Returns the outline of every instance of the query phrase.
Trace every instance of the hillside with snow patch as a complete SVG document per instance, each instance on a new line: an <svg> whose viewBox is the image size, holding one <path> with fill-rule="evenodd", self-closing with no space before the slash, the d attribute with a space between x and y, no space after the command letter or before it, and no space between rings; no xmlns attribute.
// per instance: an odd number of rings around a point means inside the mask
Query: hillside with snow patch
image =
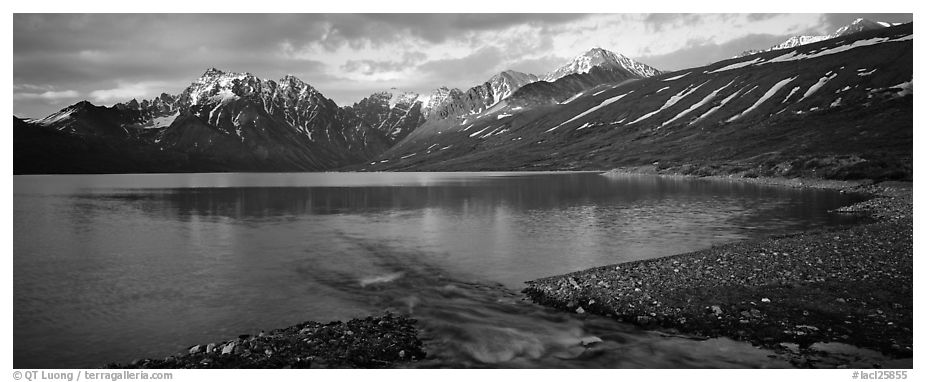
<svg viewBox="0 0 926 382"><path fill-rule="evenodd" d="M362 167L368 170L521 170L546 169L606 169L618 166L658 163L666 167L690 163L724 163L745 168L774 168L781 175L794 165L812 171L817 162L823 170L825 161L837 161L851 168L871 166L884 169L884 176L904 176L911 170L912 102L912 24L867 31L788 49L777 50L634 81L600 86L576 92L559 102L524 107L517 105L518 93L511 97L505 106L468 117L458 123L441 126L438 134L411 136L379 157L386 163ZM437 152L426 147L448 147L453 148ZM849 173L833 174L837 177L852 177Z"/></svg>

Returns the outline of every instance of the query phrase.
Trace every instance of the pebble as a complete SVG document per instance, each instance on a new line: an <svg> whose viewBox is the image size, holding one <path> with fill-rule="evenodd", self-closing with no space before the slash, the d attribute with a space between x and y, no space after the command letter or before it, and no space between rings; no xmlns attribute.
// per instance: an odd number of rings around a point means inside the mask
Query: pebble
<svg viewBox="0 0 926 382"><path fill-rule="evenodd" d="M876 198L856 205L872 206L876 220L834 230L811 231L720 245L704 250L669 257L612 265L531 281L524 291L534 302L576 312L579 301L593 300L605 311L612 311L615 318L648 326L653 320L649 315L659 315L661 325L682 325L694 335L729 336L765 344L796 341L794 336L800 331L805 341L838 341L884 352L896 351L907 357L905 349L912 346L912 331L903 331L905 321L912 318L912 309L906 301L912 300L912 200ZM835 302L852 310L853 314L830 314L827 310L827 302ZM819 302L820 307L807 303L807 297ZM796 323L814 327L795 330ZM892 348L890 340L896 340L901 349ZM746 314L744 307L760 308ZM867 285L883 289L869 292ZM773 342L761 341L762 337L773 338ZM769 295L777 296L773 304ZM726 316L723 307L732 312ZM864 333L877 333L875 338ZM572 284L573 288L557 287Z"/></svg>
<svg viewBox="0 0 926 382"><path fill-rule="evenodd" d="M234 350L236 345L233 341L232 343L229 343L222 348L221 354L225 355L227 354L231 354Z"/></svg>
<svg viewBox="0 0 926 382"><path fill-rule="evenodd" d="M404 316L397 316L387 313L382 316L325 324L308 322L283 329L276 329L263 336L241 335L234 339L202 345L193 345L180 354L163 358L138 360L128 365L110 364L105 367L112 368L220 368L224 369L237 368L376 368L391 367L425 358L422 342L418 337L415 321ZM352 336L351 340L344 341L345 336ZM311 331L303 331L307 328L315 329Z"/></svg>

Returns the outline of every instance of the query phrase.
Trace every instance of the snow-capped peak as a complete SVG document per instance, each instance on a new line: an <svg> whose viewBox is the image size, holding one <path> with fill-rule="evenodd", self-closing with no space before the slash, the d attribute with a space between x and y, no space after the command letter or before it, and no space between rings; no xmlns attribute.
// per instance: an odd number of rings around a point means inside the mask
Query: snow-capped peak
<svg viewBox="0 0 926 382"><path fill-rule="evenodd" d="M218 97L224 100L245 96L260 92L260 80L249 73L243 73L225 72L214 68L210 68L199 78L193 82L185 89L181 95L182 102L186 105L196 105L201 103L210 98L214 98Z"/></svg>
<svg viewBox="0 0 926 382"><path fill-rule="evenodd" d="M422 101L424 106L422 108L422 115L426 117L426 118L430 116L431 112L444 103L450 98L454 91L460 92L456 89L452 90L444 86L434 90L429 96L425 97L427 101Z"/></svg>
<svg viewBox="0 0 926 382"><path fill-rule="evenodd" d="M802 45L810 44L830 38L829 36L813 36L803 35L801 36L792 36L787 40L781 43L770 48L770 50L777 50L790 48Z"/></svg>
<svg viewBox="0 0 926 382"><path fill-rule="evenodd" d="M517 90L525 85L538 81L539 79L536 75L519 72L512 70L506 70L494 76L488 81L490 85L494 103L497 103L513 94Z"/></svg>
<svg viewBox="0 0 926 382"><path fill-rule="evenodd" d="M419 99L419 94L414 92L403 91L394 87L379 93L383 98L387 99L389 105L389 109L393 109L397 104L410 105Z"/></svg>
<svg viewBox="0 0 926 382"><path fill-rule="evenodd" d="M833 38L842 36L867 30L878 29L890 26L892 25L889 23L871 21L863 18L857 18L853 22L838 29L835 33L828 35L829 38Z"/></svg>
<svg viewBox="0 0 926 382"><path fill-rule="evenodd" d="M745 56L758 53L791 48L835 38L864 31L877 29L899 25L899 23L877 22L861 18L857 18L851 23L837 29L834 33L826 35L811 35L793 36L781 43L764 50L748 50L733 58Z"/></svg>
<svg viewBox="0 0 926 382"><path fill-rule="evenodd" d="M621 54L612 52L599 47L595 47L576 57L566 64L543 77L545 81L551 82L571 74L582 73L588 73L594 67L598 66L606 68L621 68L641 77L650 77L660 73L659 71L647 65L640 63Z"/></svg>
<svg viewBox="0 0 926 382"><path fill-rule="evenodd" d="M50 115L36 121L38 123L44 125L49 125L69 118L73 115L95 107L96 106L85 100L79 102L64 108Z"/></svg>

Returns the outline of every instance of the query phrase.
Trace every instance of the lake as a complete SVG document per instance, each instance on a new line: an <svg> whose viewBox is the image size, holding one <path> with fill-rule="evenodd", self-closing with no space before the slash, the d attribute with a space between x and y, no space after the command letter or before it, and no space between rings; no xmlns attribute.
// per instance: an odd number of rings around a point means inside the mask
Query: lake
<svg viewBox="0 0 926 382"><path fill-rule="evenodd" d="M723 339L697 341L643 330L607 319L561 313L526 302L519 292L525 281L603 265L688 252L722 243L794 231L851 224L854 218L826 212L861 199L827 190L802 190L722 181L656 176L568 172L560 173L266 173L14 176L14 313L14 368L93 367L145 357L162 357L185 350L191 344L214 342L246 333L285 327L309 320L327 322L392 311L411 314L419 323L429 356L419 367L788 367L750 345ZM605 341L591 353L577 343L584 336L598 336Z"/></svg>

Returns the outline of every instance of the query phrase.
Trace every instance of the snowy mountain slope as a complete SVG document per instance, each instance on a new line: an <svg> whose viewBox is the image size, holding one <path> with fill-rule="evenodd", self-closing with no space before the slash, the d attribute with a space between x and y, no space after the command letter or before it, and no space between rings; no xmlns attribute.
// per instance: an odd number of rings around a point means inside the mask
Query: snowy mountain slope
<svg viewBox="0 0 926 382"><path fill-rule="evenodd" d="M494 103L491 106L511 96L515 91L528 84L535 82L539 80L537 76L532 74L528 74L511 70L506 70L494 76L488 81Z"/></svg>
<svg viewBox="0 0 926 382"><path fill-rule="evenodd" d="M591 93L595 90L607 89L618 84L641 79L637 75L617 67L609 66L595 66L586 73L570 74L553 82L541 81L532 82L521 87L508 97L493 104L478 101L486 99L479 97L490 93L487 86L472 88L469 94L452 93L438 114L433 115L422 125L388 151L402 151L406 146L429 140L433 136L442 134L446 131L450 131L462 129L467 130L475 121L496 120L502 116L520 114L526 111L564 103L579 93L586 92Z"/></svg>
<svg viewBox="0 0 926 382"><path fill-rule="evenodd" d="M350 125L364 124L384 134L388 139L390 144L400 140L424 122L425 118L422 113L423 104L418 93L406 92L393 88L386 91L375 93L350 106L344 108L344 114L353 114L354 119L347 118L346 123Z"/></svg>
<svg viewBox="0 0 926 382"><path fill-rule="evenodd" d="M415 131L429 120L435 124L457 123L466 118L509 106L507 102L525 86L538 83L538 76L509 70L499 73L483 83L466 90L439 88L427 97L392 89L374 94L350 106L340 107L311 86L290 75L275 81L262 79L248 73L228 72L212 68L206 71L178 95L164 93L150 100L132 100L109 107L98 107L84 101L38 120L18 120L21 127L32 126L55 131L95 144L102 142L111 146L123 144L149 146L155 149L155 156L185 155L188 162L178 166L192 170L205 169L204 164L210 163L209 169L222 168L251 171L272 170L310 170L327 169L365 161L383 152ZM587 88L649 74L653 70L617 54L594 48L570 67L562 69L556 85L538 85L514 100L521 108L556 102Z"/></svg>
<svg viewBox="0 0 926 382"><path fill-rule="evenodd" d="M571 74L577 74L588 73L593 67L616 68L627 71L641 78L651 77L661 73L659 70L633 60L621 54L612 52L601 48L594 48L576 57L567 63L544 76L543 81L552 82Z"/></svg>
<svg viewBox="0 0 926 382"><path fill-rule="evenodd" d="M447 102L452 97L453 93L459 93L460 89L450 89L446 87L441 87L434 90L423 104L421 111L423 117L426 119L430 118L431 114Z"/></svg>
<svg viewBox="0 0 926 382"><path fill-rule="evenodd" d="M511 70L507 70L493 76L487 81L471 88L464 92L458 89L448 89L444 87L438 89L433 92L428 103L424 108L423 114L428 121L438 121L449 118L463 117L467 115L476 114L486 111L511 95L525 85L538 81L537 76Z"/></svg>
<svg viewBox="0 0 926 382"><path fill-rule="evenodd" d="M438 170L611 168L618 165L722 160L726 163L776 161L787 162L796 158L833 158L860 152L859 166L881 163L887 168L904 168L912 130L912 24L858 33L813 44L736 59L636 81L599 86L582 91L579 96L562 102L515 110L520 93L537 84L526 85L493 114L471 119L461 125L443 125L439 134L411 136L363 168L370 170Z"/></svg>
<svg viewBox="0 0 926 382"><path fill-rule="evenodd" d="M311 86L292 76L286 76L278 81L260 79L250 74L225 72L212 68L194 81L177 97L164 94L150 101L131 101L110 107L95 106L85 101L64 109L45 118L24 125L65 132L70 136L81 138L93 137L89 144L104 143L109 146L124 144L151 146L166 156L184 154L189 162L179 167L195 170L216 168L247 171L316 170L327 169L363 161L385 150L390 144L385 133L360 123L355 115L342 109Z"/></svg>
<svg viewBox="0 0 926 382"><path fill-rule="evenodd" d="M791 48L840 37L859 32L879 29L892 26L899 25L885 22L876 22L861 18L858 18L851 23L839 28L833 33L826 35L810 35L792 36L785 41L767 49L759 50L748 50L733 58L742 57L758 53Z"/></svg>
<svg viewBox="0 0 926 382"><path fill-rule="evenodd" d="M595 68L606 69L610 74L608 81L650 77L662 72L622 55L599 48L593 48L541 78L537 76L510 70L503 71L486 81L465 91L445 88L438 89L430 98L429 102L424 108L425 119L434 122L449 118L461 118L486 112L518 92L522 88L543 81L554 82L570 75L587 74Z"/></svg>
<svg viewBox="0 0 926 382"><path fill-rule="evenodd" d="M180 94L180 116L154 140L157 145L178 151L202 153L222 162L234 162L240 166L306 170L330 168L362 160L386 148L385 136L363 125L350 125L344 122L349 117L332 101L312 87L294 76L285 76L278 81L264 80L247 73L224 72L213 68L208 70Z"/></svg>
<svg viewBox="0 0 926 382"><path fill-rule="evenodd" d="M14 119L15 172L299 171L344 168L369 170L600 169L657 162L662 166L721 163L732 168L772 168L783 176L792 168L826 171L833 176L851 176L819 166L836 162L909 174L912 130L912 24L877 28L856 22L861 31L813 43L770 51L667 74L622 61L618 55L595 48L549 75L560 77L550 83L530 74L505 71L466 91L441 87L426 97L393 89L376 93L348 107L340 107L311 86L290 75L274 82L248 74L209 69L178 95L163 94L150 100L133 100L110 107L95 106L84 100L41 119Z"/></svg>

